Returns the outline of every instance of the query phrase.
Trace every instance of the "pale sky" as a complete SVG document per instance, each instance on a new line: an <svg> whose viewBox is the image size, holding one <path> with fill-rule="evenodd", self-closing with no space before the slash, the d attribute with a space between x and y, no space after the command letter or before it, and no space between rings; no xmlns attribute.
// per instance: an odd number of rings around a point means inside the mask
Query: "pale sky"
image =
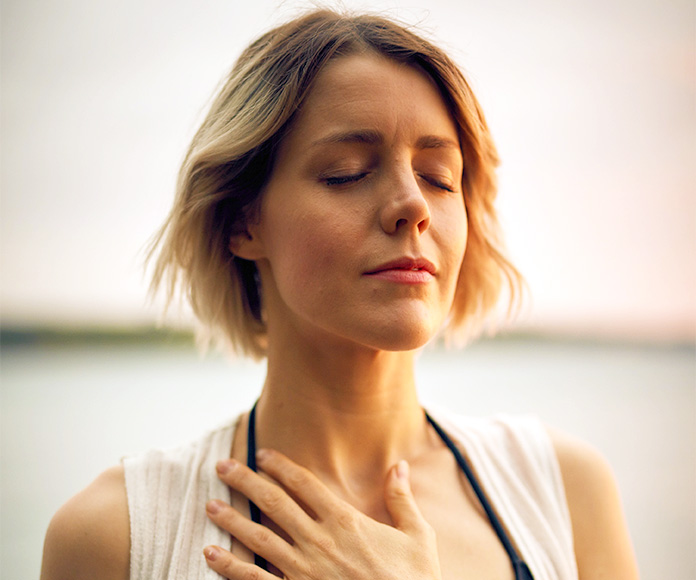
<svg viewBox="0 0 696 580"><path fill-rule="evenodd" d="M692 0L610 0L558 1L433 0L426 3L345 1L344 6L378 9L422 27L461 64L480 99L500 151L500 210L511 257L528 280L533 299L522 325L570 331L669 338L693 337L696 318L696 6ZM307 3L269 1L87 0L5 0L2 5L2 161L0 219L0 304L4 323L124 324L154 320L156 310L145 305L147 283L142 271L142 248L163 220L171 204L177 167L215 86L248 42Z"/></svg>

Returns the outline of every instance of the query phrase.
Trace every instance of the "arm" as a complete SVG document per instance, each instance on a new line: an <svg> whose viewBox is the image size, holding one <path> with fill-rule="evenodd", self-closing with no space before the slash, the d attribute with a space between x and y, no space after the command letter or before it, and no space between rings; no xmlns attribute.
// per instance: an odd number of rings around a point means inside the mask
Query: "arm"
<svg viewBox="0 0 696 580"><path fill-rule="evenodd" d="M585 443L560 432L549 431L559 461L572 523L576 559L580 580L638 580L638 571L616 483L609 465L597 450Z"/></svg>
<svg viewBox="0 0 696 580"><path fill-rule="evenodd" d="M106 471L84 490L68 501L55 515L51 521L45 539L41 576L41 580L129 580L130 540L129 519L123 468L119 466Z"/></svg>

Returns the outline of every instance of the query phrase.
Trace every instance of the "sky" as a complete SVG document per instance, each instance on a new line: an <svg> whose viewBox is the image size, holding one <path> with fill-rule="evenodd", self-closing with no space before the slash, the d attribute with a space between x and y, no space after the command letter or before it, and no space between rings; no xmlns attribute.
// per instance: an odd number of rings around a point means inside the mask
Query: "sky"
<svg viewBox="0 0 696 580"><path fill-rule="evenodd" d="M381 11L417 26L447 50L464 69L483 107L501 155L499 209L510 256L527 280L530 296L519 327L571 333L664 339L694 339L696 324L696 5L690 0L602 0L568 1L432 0L426 3L345 1L343 6ZM0 312L4 324L123 325L155 321L160 303L147 304L147 275L143 268L144 248L170 209L178 166L216 86L245 45L269 27L292 16L310 3L269 1L89 0L4 0L1 10Z"/></svg>

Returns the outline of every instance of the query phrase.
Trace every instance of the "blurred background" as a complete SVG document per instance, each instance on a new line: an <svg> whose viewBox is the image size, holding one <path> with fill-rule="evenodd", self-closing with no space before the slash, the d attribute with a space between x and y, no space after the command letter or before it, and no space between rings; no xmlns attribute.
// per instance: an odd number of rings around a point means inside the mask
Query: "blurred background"
<svg viewBox="0 0 696 580"><path fill-rule="evenodd" d="M484 340L459 353L427 348L418 364L422 399L466 413L531 412L594 443L615 467L644 580L696 578L696 121L696 6L692 0L483 1L363 2L344 0L344 7L377 10L420 27L462 64L484 108L501 155L499 208L511 258L527 278L531 298L517 323L498 338ZM188 313L155 330L161 303L148 304L143 250L171 206L177 167L218 82L245 45L273 24L293 16L309 3L271 1L89 0L4 0L1 9L1 93L0 306L1 318L0 576L9 579L38 578L43 537L52 513L65 501L123 455L186 442L251 405L263 382L264 366L212 354L202 359L192 345Z"/></svg>

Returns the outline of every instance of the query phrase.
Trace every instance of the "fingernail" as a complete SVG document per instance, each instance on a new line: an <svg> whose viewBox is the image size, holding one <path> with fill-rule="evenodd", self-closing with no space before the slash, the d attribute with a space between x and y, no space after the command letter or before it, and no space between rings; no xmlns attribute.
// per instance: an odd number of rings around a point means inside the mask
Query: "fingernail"
<svg viewBox="0 0 696 580"><path fill-rule="evenodd" d="M409 476L409 467L408 463L404 460L400 460L397 465L397 477L403 481L407 481Z"/></svg>
<svg viewBox="0 0 696 580"><path fill-rule="evenodd" d="M215 514L221 511L221 510L224 506L224 505L221 501L217 500L212 500L206 504L206 510L211 514Z"/></svg>
<svg viewBox="0 0 696 580"><path fill-rule="evenodd" d="M218 557L220 552L219 552L218 548L217 548L213 546L209 546L204 549L204 554L207 560L214 561Z"/></svg>
<svg viewBox="0 0 696 580"><path fill-rule="evenodd" d="M236 461L229 459L227 460L223 460L218 462L216 467L219 474L225 474L231 471L236 465Z"/></svg>
<svg viewBox="0 0 696 580"><path fill-rule="evenodd" d="M262 462L267 459L270 455L269 451L266 449L259 449L256 454L256 459L258 463Z"/></svg>

